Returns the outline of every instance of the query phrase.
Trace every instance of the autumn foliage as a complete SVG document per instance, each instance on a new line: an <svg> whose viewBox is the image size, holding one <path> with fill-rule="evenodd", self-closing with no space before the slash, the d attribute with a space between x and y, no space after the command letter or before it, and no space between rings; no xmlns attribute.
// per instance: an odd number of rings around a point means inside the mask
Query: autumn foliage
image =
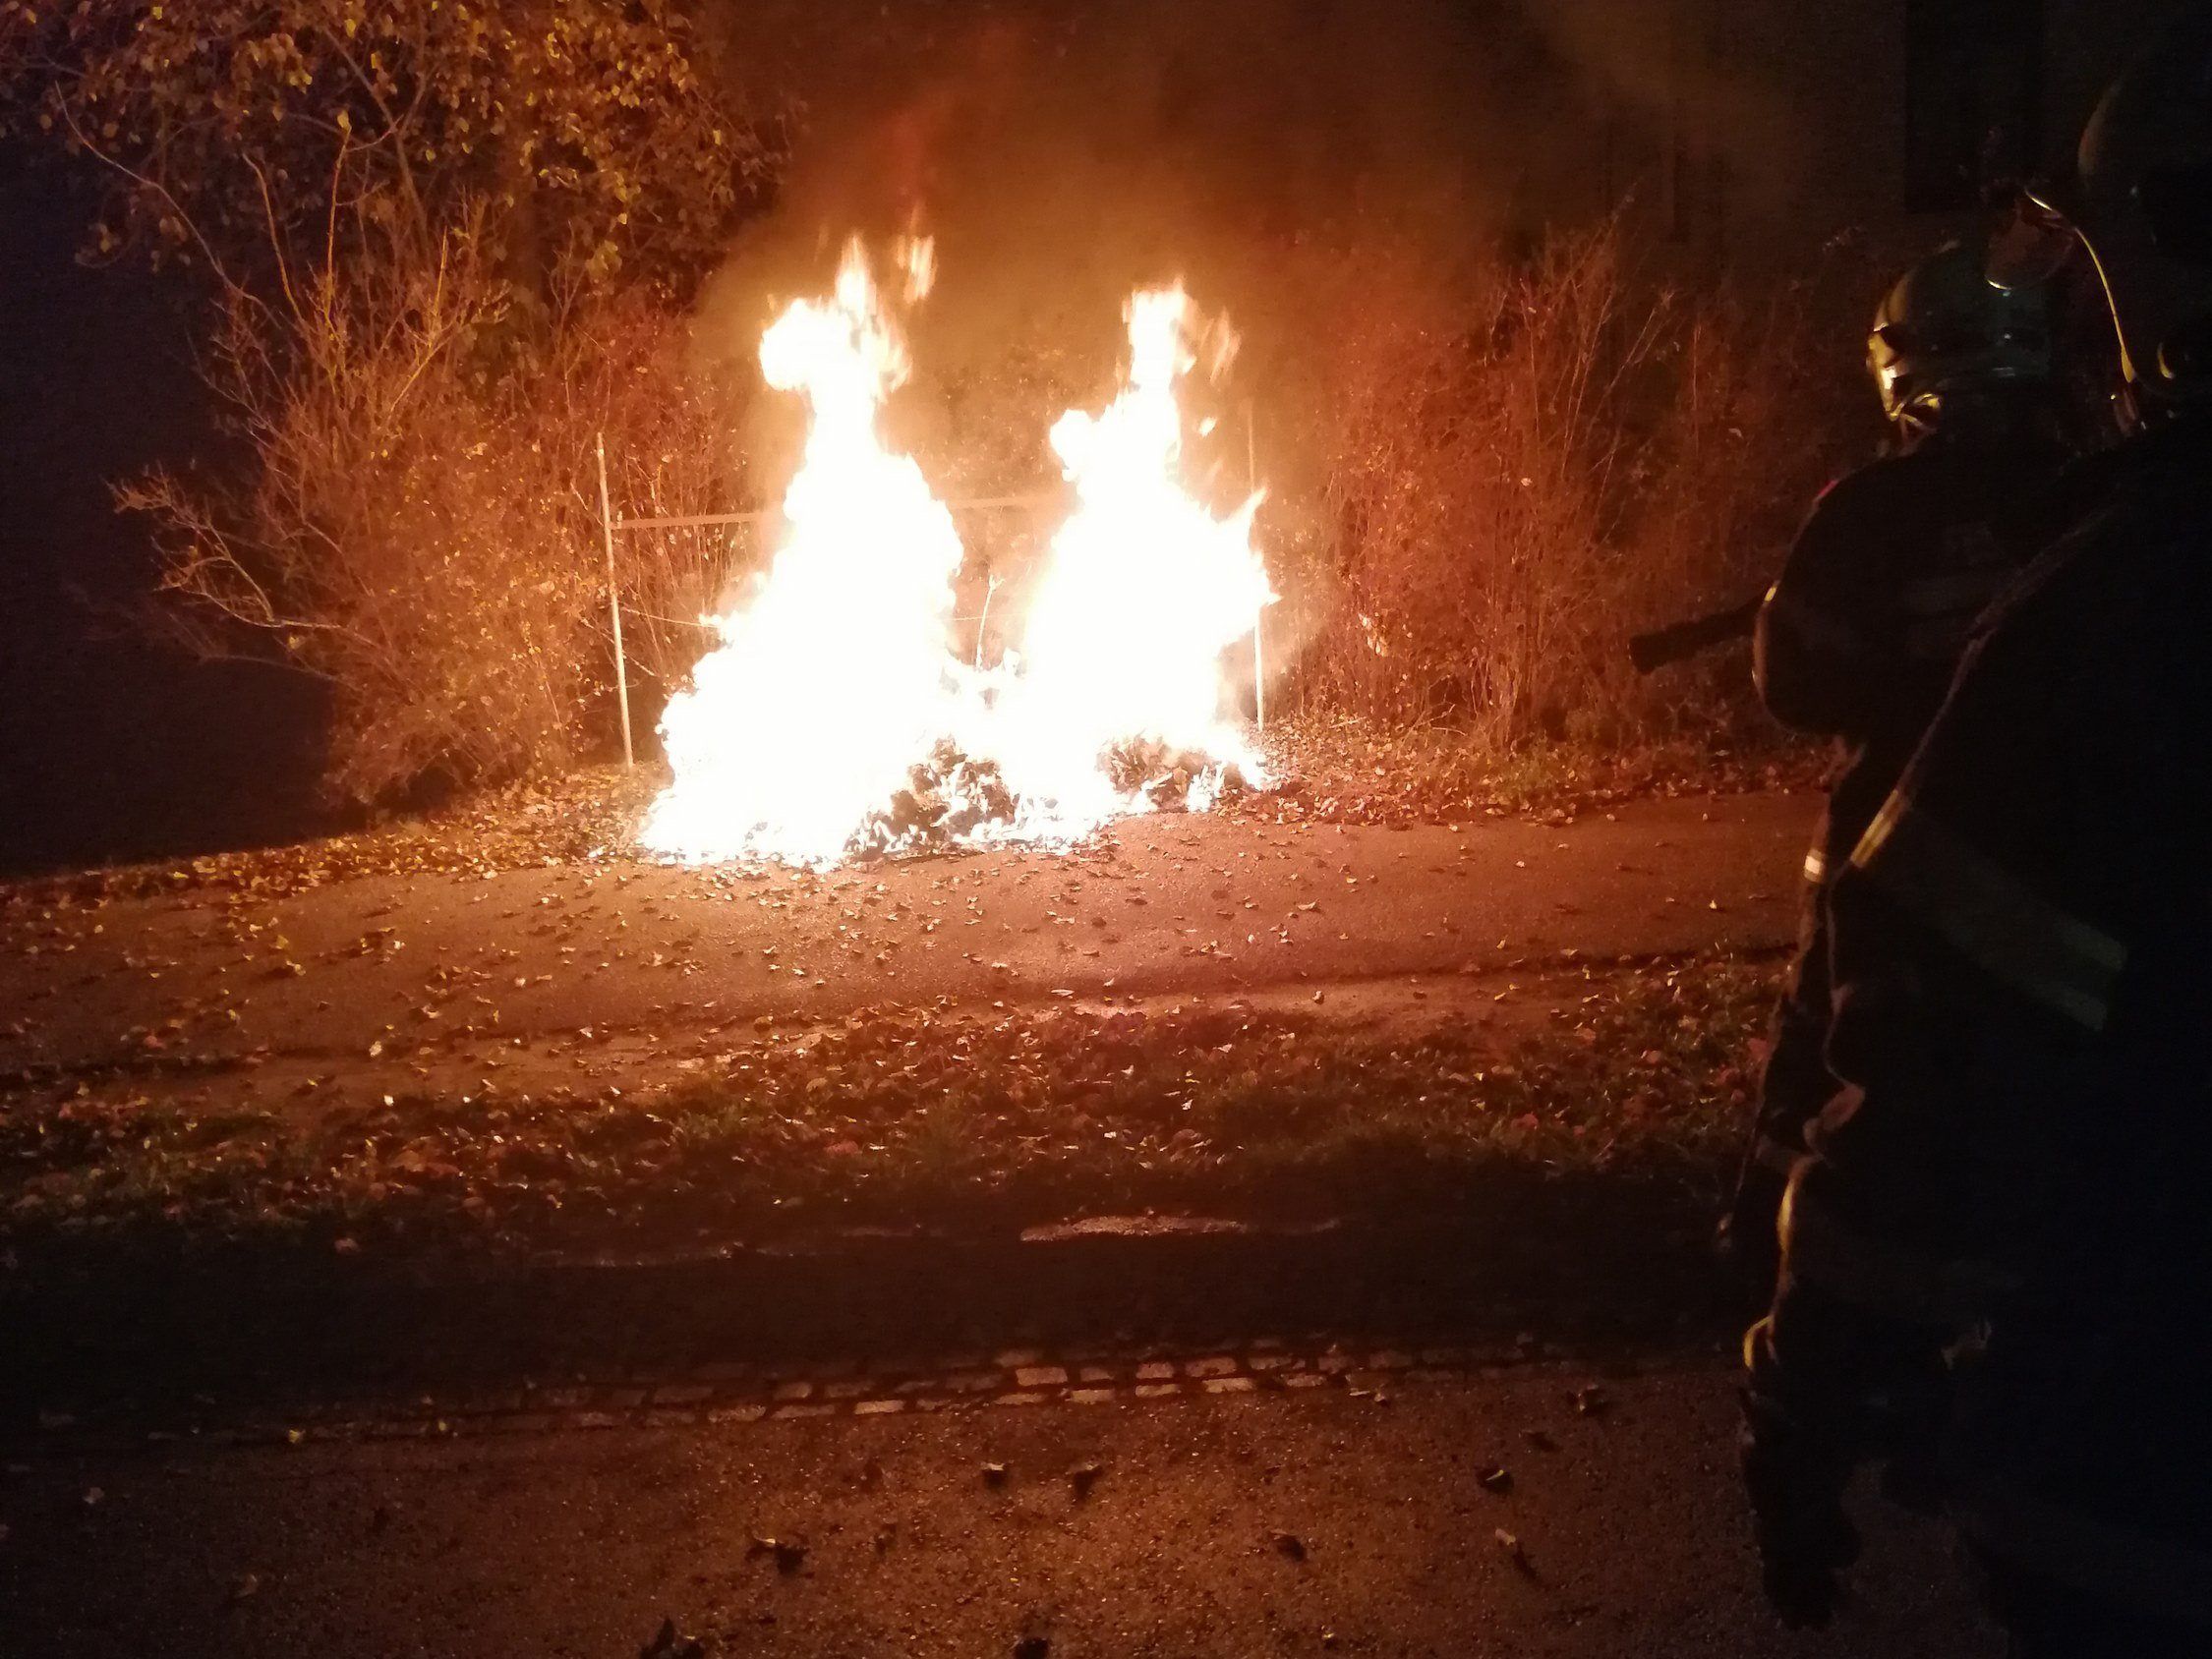
<svg viewBox="0 0 2212 1659"><path fill-rule="evenodd" d="M112 189L90 239L95 255L146 245L162 258L216 264L227 277L265 285L341 236L347 253L427 265L456 228L474 222L500 270L538 301L624 274L680 284L703 268L774 164L775 122L725 107L700 57L690 12L673 0L582 6L544 0L215 0L167 5L141 0L0 2L0 64L16 124L52 136L102 169Z"/></svg>
<svg viewBox="0 0 2212 1659"><path fill-rule="evenodd" d="M326 780L336 797L375 802L441 778L471 783L563 764L601 736L610 672L590 445L616 406L684 412L692 395L673 359L689 292L772 175L780 129L774 116L729 108L706 69L688 12L668 0L592 7L531 0L288 0L181 6L106 0L55 9L13 0L0 6L0 81L11 125L57 139L107 190L84 250L90 262L141 255L199 278L210 302L205 374L248 464L125 482L120 504L152 517L166 553L164 621L204 653L269 655L328 683L334 712Z"/></svg>
<svg viewBox="0 0 2212 1659"><path fill-rule="evenodd" d="M1347 257L1319 305L1327 324L1315 329L1317 479L1292 575L1296 619L1308 641L1295 683L1306 707L1360 715L1388 726L1450 724L1493 756L1532 742L1569 742L1597 752L1714 725L1731 715L1730 699L1700 664L1641 682L1627 662L1626 635L1737 601L1770 581L1798 517L1835 456L1838 395L1857 388L1819 348L1803 289L1753 304L1717 287L1682 288L1640 263L1619 220L1555 236L1527 261L1478 260L1450 273L1410 270L1379 250Z"/></svg>

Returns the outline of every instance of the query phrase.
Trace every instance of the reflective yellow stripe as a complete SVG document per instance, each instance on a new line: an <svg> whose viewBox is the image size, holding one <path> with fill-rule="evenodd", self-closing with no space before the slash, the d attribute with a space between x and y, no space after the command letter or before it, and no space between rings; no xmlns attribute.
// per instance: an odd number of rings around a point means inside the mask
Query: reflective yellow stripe
<svg viewBox="0 0 2212 1659"><path fill-rule="evenodd" d="M2017 1278L1991 1264L1960 1259L1942 1259L1864 1234L1837 1219L1830 1209L1805 1194L1802 1180L1794 1180L1784 1198L1779 1224L1788 1272L1864 1308L1922 1325L1958 1326L1986 1316L1992 1302L2016 1287Z"/></svg>
<svg viewBox="0 0 2212 1659"><path fill-rule="evenodd" d="M1959 1505L1963 1528L1990 1553L2035 1571L2079 1591L2149 1616L2212 1625L2212 1555L2168 1537L2125 1527L2105 1517L2062 1506L2003 1478L1970 1478Z"/></svg>
<svg viewBox="0 0 2212 1659"><path fill-rule="evenodd" d="M1850 862L1855 866L1863 866L1890 838L1897 818L1905 809L1906 801L1899 789L1891 793L1854 847Z"/></svg>
<svg viewBox="0 0 2212 1659"><path fill-rule="evenodd" d="M1826 882L1828 871L1828 863L1825 851L1821 846L1815 846L1807 852L1803 866L1803 878L1809 885L1820 886Z"/></svg>
<svg viewBox="0 0 2212 1659"><path fill-rule="evenodd" d="M1892 895L1925 918L1948 942L1998 979L2093 1031L2104 1029L2112 987L2127 958L2123 943L2040 898L2000 866L1914 807L1900 789L1890 797L1854 850L1851 863Z"/></svg>

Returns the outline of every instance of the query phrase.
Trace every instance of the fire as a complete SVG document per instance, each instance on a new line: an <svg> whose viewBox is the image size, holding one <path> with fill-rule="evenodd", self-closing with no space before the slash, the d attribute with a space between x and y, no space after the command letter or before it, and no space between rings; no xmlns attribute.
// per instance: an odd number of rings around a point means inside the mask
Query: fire
<svg viewBox="0 0 2212 1659"><path fill-rule="evenodd" d="M1148 810L1154 774L1175 767L1191 778L1190 805L1203 808L1232 771L1260 782L1259 758L1227 709L1222 658L1274 598L1252 535L1259 494L1218 518L1181 481L1185 416L1177 397L1203 334L1181 287L1137 292L1127 309L1131 359L1125 387L1103 412L1069 411L1049 433L1076 501L1055 534L1007 660L988 672L961 662L953 648L954 583L964 552L953 517L910 458L885 448L877 427L884 400L907 378L911 365L857 240L846 249L831 297L792 303L762 336L759 359L769 384L803 396L810 422L801 462L783 498L784 533L764 572L712 626L717 639L661 725L673 779L650 809L640 836L647 847L689 862L757 857L824 867L866 847L923 840L1070 842L1118 814ZM929 243L902 248L907 304L925 295L935 269ZM1232 338L1215 331L1215 359L1225 363Z"/></svg>
<svg viewBox="0 0 2212 1659"><path fill-rule="evenodd" d="M1007 782L1050 832L1080 833L1135 805L1100 761L1121 745L1157 745L1169 758L1199 757L1206 763L1193 804L1203 806L1229 766L1258 782L1260 763L1242 729L1225 716L1220 659L1274 597L1252 538L1258 493L1220 520L1186 490L1179 479L1184 421L1176 389L1193 366L1193 307L1179 287L1138 292L1126 311L1132 357L1126 387L1101 415L1070 410L1053 428L1049 438L1077 494L1077 509L1056 533L1021 631L1018 676L1002 700L997 757Z"/></svg>
<svg viewBox="0 0 2212 1659"><path fill-rule="evenodd" d="M674 779L652 806L641 834L646 846L690 862L756 856L814 866L838 860L867 817L906 783L909 767L949 733L946 639L962 546L952 518L910 459L885 450L875 430L882 402L911 372L903 345L887 318L858 242L847 249L830 299L791 304L762 336L759 359L769 384L804 397L811 420L801 462L782 501L787 532L752 594L711 623L719 641L664 714L662 733Z"/></svg>

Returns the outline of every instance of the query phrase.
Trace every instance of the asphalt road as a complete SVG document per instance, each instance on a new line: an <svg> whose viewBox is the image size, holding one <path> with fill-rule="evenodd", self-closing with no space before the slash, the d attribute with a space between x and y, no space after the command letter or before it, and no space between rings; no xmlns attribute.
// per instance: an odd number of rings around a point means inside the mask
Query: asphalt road
<svg viewBox="0 0 2212 1659"><path fill-rule="evenodd" d="M1586 958L1780 944L1791 935L1798 865L1815 808L1802 794L1649 802L1556 827L1515 820L1459 828L1269 827L1195 816L1127 820L1098 846L1066 856L1001 852L920 859L815 876L613 863L569 865L478 878L392 876L344 881L281 899L202 890L39 913L17 906L0 925L0 1070L175 1064L227 1057L290 1057L339 1073L377 1060L433 1064L447 1047L695 1030L759 1019L817 1020L872 1005L1252 992L1315 983L1490 972L1580 951Z"/></svg>
<svg viewBox="0 0 2212 1659"><path fill-rule="evenodd" d="M83 1456L47 1445L0 1478L0 1649L42 1658L566 1655L626 1659L648 1647L666 1617L712 1655L1205 1656L1320 1655L1780 1656L1974 1659L1997 1651L1960 1588L1941 1530L1876 1510L1856 1602L1834 1632L1789 1637L1761 1605L1733 1467L1731 1372L1712 1359L1671 1362L1603 1382L1606 1410L1586 1416L1571 1402L1589 1373L1537 1364L1377 1394L1341 1390L783 1421L223 1450L189 1446ZM1511 1474L1503 1494L1477 1483L1494 1465ZM803 1548L780 1566L767 1538ZM1096 1467L1086 1496L1070 1475Z"/></svg>

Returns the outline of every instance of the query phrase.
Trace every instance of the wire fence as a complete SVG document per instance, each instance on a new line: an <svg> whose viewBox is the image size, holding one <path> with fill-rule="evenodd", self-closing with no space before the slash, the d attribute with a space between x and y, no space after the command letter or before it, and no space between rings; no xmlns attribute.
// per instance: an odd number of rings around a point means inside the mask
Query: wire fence
<svg viewBox="0 0 2212 1659"><path fill-rule="evenodd" d="M625 610L630 620L678 629L704 626L707 617L671 617L622 601L615 538L620 535L759 526L779 518L781 509L760 508L697 514L615 514L611 500L603 433L595 442L609 607L609 637L613 654L625 767L635 767L630 701L630 664L623 634ZM1044 513L1065 509L1069 498L1065 490L1042 489L958 499L944 504L954 515ZM988 571L982 610L950 618L958 625L976 625L975 663L980 668L992 601L1005 582L995 571ZM1265 727L1264 656L1261 617L1255 611L1252 629L1255 710L1259 726ZM1246 409L1248 474L1256 477L1252 416L1250 404ZM643 671L661 679L649 666Z"/></svg>

